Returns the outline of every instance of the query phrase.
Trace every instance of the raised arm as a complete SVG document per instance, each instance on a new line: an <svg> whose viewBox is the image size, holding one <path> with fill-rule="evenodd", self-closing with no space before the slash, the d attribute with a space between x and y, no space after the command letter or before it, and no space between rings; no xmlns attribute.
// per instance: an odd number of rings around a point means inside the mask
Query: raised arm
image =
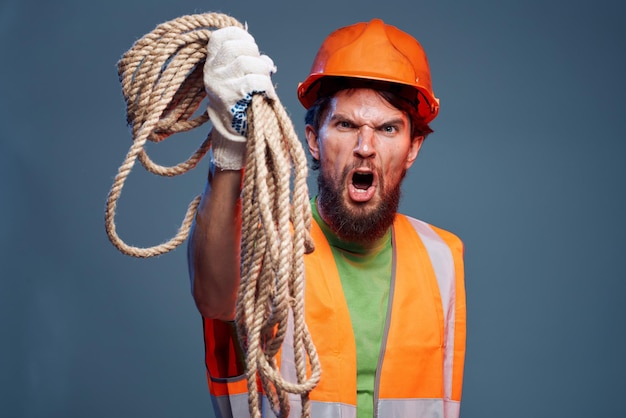
<svg viewBox="0 0 626 418"><path fill-rule="evenodd" d="M242 177L241 170L217 170L209 178L198 209L188 245L188 263L192 292L197 308L204 317L228 321L234 319L236 293L239 282L240 264L241 209L240 188Z"/></svg>
<svg viewBox="0 0 626 418"><path fill-rule="evenodd" d="M188 245L188 261L193 297L200 312L204 317L228 321L234 319L236 296L240 275L241 198L242 169L245 163L247 124L246 111L254 94L264 94L274 100L275 94L270 75L276 71L271 58L260 54L254 38L245 30L235 27L228 27L212 32L207 48L207 57L204 69L204 81L208 98L207 112L213 124L212 139L212 156L214 168L211 172L198 209Z"/></svg>

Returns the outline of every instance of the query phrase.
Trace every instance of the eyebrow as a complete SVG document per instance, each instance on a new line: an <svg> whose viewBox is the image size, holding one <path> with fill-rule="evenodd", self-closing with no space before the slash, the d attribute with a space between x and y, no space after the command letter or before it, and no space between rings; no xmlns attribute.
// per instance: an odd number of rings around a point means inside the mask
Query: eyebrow
<svg viewBox="0 0 626 418"><path fill-rule="evenodd" d="M385 122L379 126L378 127L386 126L391 125L397 125L406 126L405 121L404 119L400 118L395 118Z"/></svg>

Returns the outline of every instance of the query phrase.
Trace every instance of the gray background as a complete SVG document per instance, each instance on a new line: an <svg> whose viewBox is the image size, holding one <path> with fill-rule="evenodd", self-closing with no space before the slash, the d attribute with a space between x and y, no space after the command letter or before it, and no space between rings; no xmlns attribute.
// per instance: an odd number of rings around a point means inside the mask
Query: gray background
<svg viewBox="0 0 626 418"><path fill-rule="evenodd" d="M247 22L260 47L278 64L277 91L302 136L303 112L294 94L324 36L337 27L378 16L418 37L429 54L435 91L442 104L440 116L405 184L403 211L456 233L465 241L468 307L468 342L462 418L624 416L625 335L623 250L626 231L624 193L626 140L623 126L626 23L623 1L423 1L417 0L276 2L107 0L102 2L2 0L0 4L0 332L0 417L210 417L204 369L200 319L189 292L184 246L159 258L144 260L121 255L107 240L103 222L104 203L115 174L131 143L115 63L133 43L160 23L187 14L219 10ZM138 246L156 245L173 235L190 200L202 190L206 169L205 161L196 171L174 179L155 178L136 165L119 203L117 225L123 240ZM184 141L175 137L147 149L161 163L179 162L199 144L205 130Z"/></svg>

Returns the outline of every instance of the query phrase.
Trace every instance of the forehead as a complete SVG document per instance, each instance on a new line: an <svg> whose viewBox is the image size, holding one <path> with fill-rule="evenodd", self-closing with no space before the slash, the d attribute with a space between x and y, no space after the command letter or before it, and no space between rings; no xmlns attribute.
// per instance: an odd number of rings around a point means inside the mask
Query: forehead
<svg viewBox="0 0 626 418"><path fill-rule="evenodd" d="M369 122L367 121L380 122L389 119L401 119L406 122L407 116L404 112L396 108L377 92L375 90L363 88L341 90L334 95L329 106L328 118L343 117L353 119L356 121Z"/></svg>

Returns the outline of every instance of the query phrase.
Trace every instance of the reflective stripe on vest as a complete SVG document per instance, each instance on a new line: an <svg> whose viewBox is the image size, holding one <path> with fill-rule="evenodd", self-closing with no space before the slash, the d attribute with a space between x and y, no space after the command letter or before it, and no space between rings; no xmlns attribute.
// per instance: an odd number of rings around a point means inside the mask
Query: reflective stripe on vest
<svg viewBox="0 0 626 418"><path fill-rule="evenodd" d="M398 214L393 227L393 262L390 298L376 381L374 414L379 418L408 416L455 418L459 416L465 345L465 293L463 281L463 245L455 235L417 220ZM304 258L307 278L305 300L306 322L317 349L322 369L322 379L311 395L313 417L356 417L356 350L350 317L331 249L318 225L314 223L311 231L317 250ZM217 416L249 417L245 377L222 380L208 375L210 389ZM293 349L293 329L291 323L279 358L281 373L291 381L296 382ZM215 370L217 366L210 353L220 349L210 337L214 331L210 320L205 320L205 336L207 352L207 370ZM291 417L300 416L300 396L291 396ZM274 416L268 408L263 408L268 416Z"/></svg>

